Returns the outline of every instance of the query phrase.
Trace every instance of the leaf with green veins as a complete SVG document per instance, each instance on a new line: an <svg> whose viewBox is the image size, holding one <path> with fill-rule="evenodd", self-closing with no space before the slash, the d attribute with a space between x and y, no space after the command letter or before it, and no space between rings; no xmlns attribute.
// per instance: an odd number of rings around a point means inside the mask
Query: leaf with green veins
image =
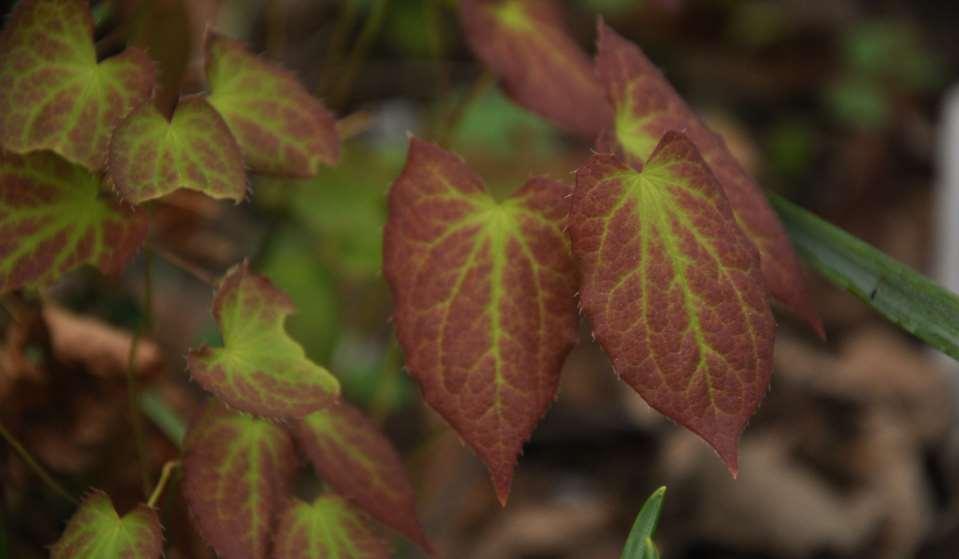
<svg viewBox="0 0 959 559"><path fill-rule="evenodd" d="M791 312L806 322L820 337L824 337L822 325L804 284L804 275L781 224L767 202L761 189L736 161L721 138L706 127L637 46L621 37L600 21L596 63L597 73L606 87L615 115L613 130L600 139L599 152L621 151L628 160L642 162L648 158L664 134L672 130L683 131L697 147L715 175L731 205L737 224L756 247L760 255L763 276L768 291Z"/></svg>
<svg viewBox="0 0 959 559"><path fill-rule="evenodd" d="M143 105L123 121L116 130L110 148L109 173L117 189L126 200L136 204L161 197L180 188L184 188L200 191L213 198L242 201L246 193L246 172L242 155L232 135L220 116L205 100L196 97L179 102L171 120L167 120L152 104Z"/></svg>
<svg viewBox="0 0 959 559"><path fill-rule="evenodd" d="M339 383L333 375L307 358L301 346L285 332L285 318L296 310L286 294L276 289L267 278L250 272L248 261L244 261L230 269L221 281L214 298L213 313L222 334L225 347L215 348L204 346L189 353L187 365L192 377L203 386L234 408L267 417L301 417L339 396Z"/></svg>
<svg viewBox="0 0 959 559"><path fill-rule="evenodd" d="M659 518L661 508L667 487L660 487L646 500L635 520L622 552L621 559L659 559L659 554L652 540Z"/></svg>
<svg viewBox="0 0 959 559"><path fill-rule="evenodd" d="M389 441L363 413L345 402L336 402L305 416L296 427L295 436L321 478L336 491L352 500L359 507L381 522L395 529L429 552L431 547L416 517L414 493L401 459Z"/></svg>
<svg viewBox="0 0 959 559"><path fill-rule="evenodd" d="M185 498L200 533L223 559L261 559L268 556L276 522L287 501L298 462L292 439L283 428L268 421L229 410L213 399L187 433L183 462Z"/></svg>
<svg viewBox="0 0 959 559"><path fill-rule="evenodd" d="M142 50L131 48L98 64L93 39L93 24L88 2L84 0L23 0L17 4L0 38L0 143L6 150L19 153L41 150L50 150L93 171L101 170L106 164L109 142L114 128L126 115L149 98L155 85L153 64Z"/></svg>
<svg viewBox="0 0 959 559"><path fill-rule="evenodd" d="M633 387L651 406L704 438L719 454L735 477L739 436L768 389L771 371L775 324L766 298L756 250L736 225L732 211L720 185L689 138L672 131L663 138L640 171L611 155L595 155L577 174L569 231L581 274L581 304L594 329L595 337L610 357L618 375Z"/></svg>
<svg viewBox="0 0 959 559"><path fill-rule="evenodd" d="M390 555L388 549L370 530L364 518L345 501L334 496L320 496L311 505L297 499L290 502L280 521L275 541L274 558L279 559L387 559Z"/></svg>
<svg viewBox="0 0 959 559"><path fill-rule="evenodd" d="M567 35L560 10L551 0L462 0L460 17L469 45L478 58L501 80L505 90L517 103L567 129L591 140L611 122L612 116L602 88L596 79L590 60L578 45Z"/></svg>
<svg viewBox="0 0 959 559"><path fill-rule="evenodd" d="M406 167L390 188L389 216L384 235L384 272L394 295L396 334L405 354L408 369L421 385L426 401L446 419L486 463L500 501L505 504L519 452L554 398L563 361L577 339L576 274L566 232L570 187L545 178L534 178L501 204L487 193L482 180L458 157L434 145L414 138L410 144Z"/></svg>
<svg viewBox="0 0 959 559"><path fill-rule="evenodd" d="M0 293L27 286L44 286L56 280L63 274L84 264L92 264L107 273L118 273L141 245L147 233L147 221L143 215L134 215L117 207L110 194L103 192L99 179L80 166L74 165L49 152L42 152L21 156L0 152Z"/></svg>
<svg viewBox="0 0 959 559"><path fill-rule="evenodd" d="M82 502L78 510L70 520L63 535L51 549L51 559L158 559L163 552L161 527L155 511L142 503L120 518L116 511L109 496L101 491L93 491Z"/></svg>
<svg viewBox="0 0 959 559"><path fill-rule="evenodd" d="M339 138L334 117L319 100L310 95L291 73L252 54L238 41L214 35L208 40L206 70L210 92L208 100L224 119L235 137L248 164L256 172L297 177L309 177L315 175L323 165L334 165L339 157Z"/></svg>

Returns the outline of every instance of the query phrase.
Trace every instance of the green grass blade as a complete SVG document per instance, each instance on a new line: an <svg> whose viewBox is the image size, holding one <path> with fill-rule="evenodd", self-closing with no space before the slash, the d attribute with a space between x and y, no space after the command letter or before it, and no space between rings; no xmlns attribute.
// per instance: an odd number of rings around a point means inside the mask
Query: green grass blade
<svg viewBox="0 0 959 559"><path fill-rule="evenodd" d="M652 541L652 537L657 525L665 493L667 487L659 487L646 501L637 516L624 547L621 559L659 559L659 555Z"/></svg>
<svg viewBox="0 0 959 559"><path fill-rule="evenodd" d="M959 296L941 287L912 269L853 236L819 218L813 214L778 196L770 194L770 201L778 213L799 255L834 284L854 294L895 324L935 348L959 361Z"/></svg>

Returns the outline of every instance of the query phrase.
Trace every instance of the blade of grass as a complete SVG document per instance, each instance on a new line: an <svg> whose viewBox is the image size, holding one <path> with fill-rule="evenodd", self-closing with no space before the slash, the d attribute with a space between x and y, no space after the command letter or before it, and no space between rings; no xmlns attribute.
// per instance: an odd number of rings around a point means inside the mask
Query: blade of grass
<svg viewBox="0 0 959 559"><path fill-rule="evenodd" d="M628 537L620 559L658 559L659 555L652 541L652 537L657 525L665 493L667 487L661 487L654 492L647 499L637 516Z"/></svg>
<svg viewBox="0 0 959 559"><path fill-rule="evenodd" d="M167 404L159 394L151 390L147 390L140 393L138 402L140 411L176 445L181 449L187 428L185 420L172 408Z"/></svg>
<svg viewBox="0 0 959 559"><path fill-rule="evenodd" d="M776 195L770 195L770 201L778 213L799 255L832 283L854 294L899 327L953 358L959 361L959 296L943 288L917 272L873 247L794 204Z"/></svg>

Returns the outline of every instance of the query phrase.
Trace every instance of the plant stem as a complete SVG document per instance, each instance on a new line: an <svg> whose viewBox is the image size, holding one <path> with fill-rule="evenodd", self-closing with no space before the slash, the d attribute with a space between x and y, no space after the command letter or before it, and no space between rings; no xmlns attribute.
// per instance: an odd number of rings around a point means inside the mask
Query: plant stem
<svg viewBox="0 0 959 559"><path fill-rule="evenodd" d="M156 504L163 492L173 470L180 465L180 460L173 460L167 462L163 465L160 477L147 502L147 506L151 508L155 508Z"/></svg>
<svg viewBox="0 0 959 559"><path fill-rule="evenodd" d="M44 469L32 456L20 442L7 430L3 424L0 424L0 434L34 473L54 492L74 504L78 504L78 501L68 492L49 474Z"/></svg>
<svg viewBox="0 0 959 559"><path fill-rule="evenodd" d="M182 449L187 428L186 423L173 408L168 405L156 391L146 390L140 394L138 403L141 412L175 444L178 448Z"/></svg>
<svg viewBox="0 0 959 559"><path fill-rule="evenodd" d="M389 0L374 0L370 13L351 52L347 68L331 97L331 106L340 107L348 97L358 72L367 55L370 48L384 21Z"/></svg>
<svg viewBox="0 0 959 559"><path fill-rule="evenodd" d="M320 84L317 88L317 96L322 97L331 92L335 82L330 75L331 71L341 61L348 34L354 23L357 15L357 0L344 0L327 48L326 58L323 65L324 69Z"/></svg>
<svg viewBox="0 0 959 559"><path fill-rule="evenodd" d="M131 341L126 372L126 377L128 409L141 476L144 494L147 495L150 489L150 478L147 466L148 462L142 422L137 401L137 390L135 378L137 363L137 351L142 337L149 329L152 318L152 254L148 249L145 253L144 268L144 274L143 319L135 332Z"/></svg>
<svg viewBox="0 0 959 559"><path fill-rule="evenodd" d="M210 286L215 286L215 277L205 270L160 246L152 243L148 243L147 247L155 254L168 263L190 275L201 282Z"/></svg>
<svg viewBox="0 0 959 559"><path fill-rule="evenodd" d="M448 145L452 140L457 128L470 105L494 82L493 75L485 70L474 82L470 88L458 101L454 106L446 120L446 124L438 139L439 144L445 147L449 147Z"/></svg>

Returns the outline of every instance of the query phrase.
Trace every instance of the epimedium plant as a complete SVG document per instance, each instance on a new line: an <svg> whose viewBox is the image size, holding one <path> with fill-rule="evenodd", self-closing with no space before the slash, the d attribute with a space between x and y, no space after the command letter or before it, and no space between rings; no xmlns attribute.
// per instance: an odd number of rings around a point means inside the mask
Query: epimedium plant
<svg viewBox="0 0 959 559"><path fill-rule="evenodd" d="M382 270L393 292L395 330L409 373L418 381L428 404L441 414L486 464L499 502L506 504L519 454L557 394L562 363L578 339L581 313L620 376L653 407L703 438L736 476L738 439L769 387L775 329L772 301L824 336L789 237L763 192L639 49L600 21L594 61L566 34L559 9L548 0L459 0L460 17L470 46L515 102L595 146L595 154L575 170L575 184L534 176L503 200L495 199L463 159L437 144L411 137L405 167L390 188ZM234 40L211 33L205 46L206 90L180 97L171 109L155 101L155 69L148 53L133 47L99 61L89 5L85 0L22 0L15 8L0 37L0 292L48 285L83 264L116 274L147 240L151 202L184 188L238 203L248 199L248 173L308 178L339 159L337 120L294 76ZM389 551L368 524L371 517L431 553L433 549L416 516L413 490L396 450L361 411L341 399L337 376L311 360L283 326L295 308L290 298L243 260L217 281L212 308L223 346L196 348L186 358L190 376L213 396L187 434L182 457L184 495L197 530L221 557L386 557ZM54 557L160 557L164 545L155 506L172 463L147 501L121 517L103 491L88 493L53 549ZM639 516L628 556L658 556L650 539L662 499L661 490ZM310 501L299 499L292 482L304 459L329 489ZM951 325L925 337L954 350ZM803 221L793 209L777 201L793 226ZM868 299L889 300L877 286ZM891 319L903 307L889 303Z"/></svg>

